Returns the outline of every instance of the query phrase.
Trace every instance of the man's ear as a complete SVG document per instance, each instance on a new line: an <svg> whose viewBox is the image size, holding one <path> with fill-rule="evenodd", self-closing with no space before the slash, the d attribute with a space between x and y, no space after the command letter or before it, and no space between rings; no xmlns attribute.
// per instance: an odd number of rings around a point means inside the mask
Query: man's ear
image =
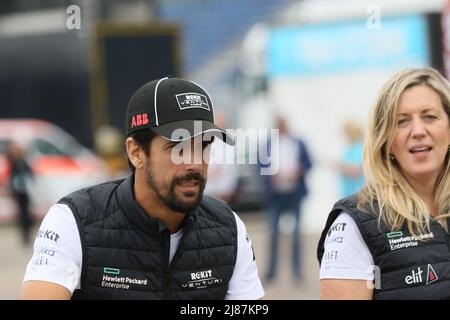
<svg viewBox="0 0 450 320"><path fill-rule="evenodd" d="M144 152L133 138L129 137L126 140L126 146L128 158L136 169L142 169L144 164Z"/></svg>

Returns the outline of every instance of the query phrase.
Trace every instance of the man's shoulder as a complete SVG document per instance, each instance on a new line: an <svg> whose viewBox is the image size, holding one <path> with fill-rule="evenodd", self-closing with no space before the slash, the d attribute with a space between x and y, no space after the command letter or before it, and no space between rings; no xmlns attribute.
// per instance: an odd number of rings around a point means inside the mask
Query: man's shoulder
<svg viewBox="0 0 450 320"><path fill-rule="evenodd" d="M60 199L57 203L60 204L65 204L69 206L74 214L79 214L95 212L103 212L109 202L110 196L114 191L125 179L121 179L119 180L109 181L105 182L95 185L83 188L73 192ZM91 210L92 208L96 208L100 210Z"/></svg>
<svg viewBox="0 0 450 320"><path fill-rule="evenodd" d="M228 204L224 201L220 199L213 197L204 195L202 199L201 204L202 206L218 208L223 209L231 212L232 214L232 210Z"/></svg>
<svg viewBox="0 0 450 320"><path fill-rule="evenodd" d="M225 202L216 198L208 196L203 196L203 198L200 206L202 214L214 215L216 219L222 220L223 219L229 221L230 219L235 220L233 212L229 205Z"/></svg>
<svg viewBox="0 0 450 320"><path fill-rule="evenodd" d="M93 194L110 190L117 188L125 179L117 179L119 180L115 180L103 182L95 185L85 187L77 190L69 194L62 199L69 197L70 198L72 198L77 196L81 196L87 194Z"/></svg>

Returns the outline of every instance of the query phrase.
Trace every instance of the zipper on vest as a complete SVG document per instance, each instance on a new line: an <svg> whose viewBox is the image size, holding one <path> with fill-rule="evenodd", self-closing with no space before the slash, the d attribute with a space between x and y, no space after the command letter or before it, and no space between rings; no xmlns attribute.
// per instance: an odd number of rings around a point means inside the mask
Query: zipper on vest
<svg viewBox="0 0 450 320"><path fill-rule="evenodd" d="M179 242L177 250L176 250L171 262L169 266L170 271L171 269L171 265L177 261L178 256L179 256L183 246L183 244L187 235L190 231L192 227L192 223L191 219L188 219L184 227L183 228L183 233L181 238Z"/></svg>
<svg viewBox="0 0 450 320"><path fill-rule="evenodd" d="M166 229L165 229L162 234L162 256L164 264L163 277L163 299L166 300L170 300L171 298L171 276L169 266L169 261L170 239L170 232Z"/></svg>
<svg viewBox="0 0 450 320"><path fill-rule="evenodd" d="M171 278L170 271L166 269L164 272L164 276L163 293L163 299L166 300L170 300L171 298Z"/></svg>
<svg viewBox="0 0 450 320"><path fill-rule="evenodd" d="M165 280L165 286L169 287L168 288L168 292L167 295L170 296L171 294L171 282L172 266L179 256L185 239L191 228L192 224L192 219L189 219L183 228L183 234L179 242L178 246L174 255L172 258L171 262L168 264L167 269L164 276ZM170 248L170 233L169 235L169 250Z"/></svg>

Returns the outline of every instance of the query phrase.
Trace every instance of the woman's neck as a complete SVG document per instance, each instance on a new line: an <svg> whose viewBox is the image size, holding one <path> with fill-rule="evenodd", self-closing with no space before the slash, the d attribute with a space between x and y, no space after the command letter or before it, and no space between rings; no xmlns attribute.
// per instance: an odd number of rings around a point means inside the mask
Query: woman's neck
<svg viewBox="0 0 450 320"><path fill-rule="evenodd" d="M438 216L439 214L435 199L435 187L436 179L419 180L413 179L408 179L408 180L412 187L419 196L424 202L427 207L429 213L434 217Z"/></svg>

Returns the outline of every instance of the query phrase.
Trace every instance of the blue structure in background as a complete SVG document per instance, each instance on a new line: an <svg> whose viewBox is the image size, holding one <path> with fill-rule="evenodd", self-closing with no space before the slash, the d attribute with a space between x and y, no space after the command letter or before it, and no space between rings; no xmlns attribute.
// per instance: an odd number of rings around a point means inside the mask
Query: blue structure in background
<svg viewBox="0 0 450 320"><path fill-rule="evenodd" d="M268 56L268 68L270 76L293 75L307 76L328 73L346 72L361 69L373 69L399 67L425 66L430 64L430 55L427 20L425 16L416 15L400 17L383 18L380 29L368 29L366 20L307 26L283 27L274 29L269 37Z"/></svg>

